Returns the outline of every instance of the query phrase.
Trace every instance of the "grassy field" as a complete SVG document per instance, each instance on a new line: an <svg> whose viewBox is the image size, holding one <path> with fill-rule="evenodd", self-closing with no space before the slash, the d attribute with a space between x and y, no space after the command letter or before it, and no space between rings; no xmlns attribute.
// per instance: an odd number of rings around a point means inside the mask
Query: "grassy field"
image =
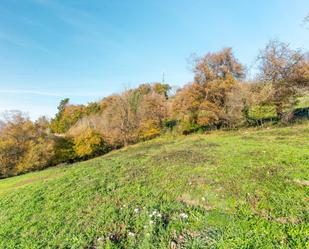
<svg viewBox="0 0 309 249"><path fill-rule="evenodd" d="M167 136L129 147L89 161L53 168L0 181L0 248L174 248L304 248L309 247L309 123L284 128L252 129L229 132L220 131L206 134L176 137Z"/></svg>

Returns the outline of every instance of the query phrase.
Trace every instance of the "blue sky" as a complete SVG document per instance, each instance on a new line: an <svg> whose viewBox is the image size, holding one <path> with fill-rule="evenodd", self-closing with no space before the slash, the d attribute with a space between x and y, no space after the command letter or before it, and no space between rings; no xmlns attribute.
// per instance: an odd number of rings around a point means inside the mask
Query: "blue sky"
<svg viewBox="0 0 309 249"><path fill-rule="evenodd" d="M166 81L173 85L182 86L193 78L188 59L193 52L199 55L218 50L226 46L231 46L239 60L251 68L259 50L271 39L277 39L290 43L292 47L309 50L309 30L301 24L309 9L309 0L215 0L132 0L128 1L120 0L0 0L0 112L12 109L20 109L34 118L44 114L51 116L55 113L58 102L65 97L69 97L72 103L84 103L97 100L112 93L121 91L125 86L135 86L144 82L161 81L163 71Z"/></svg>

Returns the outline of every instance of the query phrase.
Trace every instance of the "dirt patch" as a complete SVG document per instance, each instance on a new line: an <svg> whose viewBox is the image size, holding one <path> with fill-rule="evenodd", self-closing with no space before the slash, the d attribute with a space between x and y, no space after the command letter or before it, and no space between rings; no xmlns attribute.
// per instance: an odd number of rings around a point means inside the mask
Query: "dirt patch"
<svg viewBox="0 0 309 249"><path fill-rule="evenodd" d="M199 140L195 140L190 143L190 146L191 144L193 148L203 149L204 148L210 148L219 147L220 145L219 143L211 142L207 142L203 139L197 139Z"/></svg>
<svg viewBox="0 0 309 249"><path fill-rule="evenodd" d="M277 136L279 137L275 137L275 140L280 140L278 141L282 140L286 140L290 138L289 137Z"/></svg>
<svg viewBox="0 0 309 249"><path fill-rule="evenodd" d="M270 166L262 166L264 167L259 167L252 170L250 174L250 178L254 180L260 181L261 182L268 181L268 180L277 176L278 176L280 167Z"/></svg>
<svg viewBox="0 0 309 249"><path fill-rule="evenodd" d="M173 140L169 141L155 141L140 143L133 145L129 147L128 146L128 151L135 151L133 150L140 151L142 147L143 150L154 150L159 149L163 146L167 146L175 143L175 141Z"/></svg>
<svg viewBox="0 0 309 249"><path fill-rule="evenodd" d="M161 154L154 155L151 159L157 163L164 163L164 162L172 164L179 164L193 166L198 166L206 162L211 160L211 156L207 156L200 152L188 149L181 149L183 150L178 150L162 152Z"/></svg>
<svg viewBox="0 0 309 249"><path fill-rule="evenodd" d="M219 147L220 145L218 143L210 142L208 143L204 146L209 147L211 148L212 147Z"/></svg>
<svg viewBox="0 0 309 249"><path fill-rule="evenodd" d="M183 194L177 198L177 200L189 206L201 207L202 208L207 211L212 210L213 208L213 206L212 206L205 201L201 199L202 200L196 199L198 198L193 198L188 194Z"/></svg>
<svg viewBox="0 0 309 249"><path fill-rule="evenodd" d="M297 217L291 216L293 217L274 217L270 216L268 212L266 210L262 210L252 209L253 213L258 216L265 220L282 224L299 224L300 222L300 221Z"/></svg>
<svg viewBox="0 0 309 249"><path fill-rule="evenodd" d="M309 184L309 181L307 180L294 179L294 182L298 184L299 185L303 186L307 186L308 188Z"/></svg>
<svg viewBox="0 0 309 249"><path fill-rule="evenodd" d="M129 159L143 159L147 157L147 153L145 152L138 151L131 153L128 155L125 156Z"/></svg>

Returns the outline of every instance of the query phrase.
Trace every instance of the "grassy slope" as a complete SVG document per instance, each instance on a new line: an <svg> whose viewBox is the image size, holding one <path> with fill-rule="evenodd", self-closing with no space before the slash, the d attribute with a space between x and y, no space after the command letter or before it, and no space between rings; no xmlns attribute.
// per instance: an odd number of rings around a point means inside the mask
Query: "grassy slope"
<svg viewBox="0 0 309 249"><path fill-rule="evenodd" d="M246 130L234 132L216 132L206 135L195 135L184 137L163 137L118 151L99 158L69 166L63 166L0 181L0 248L166 248L175 246L183 248L202 248L206 247L233 248L262 248L285 247L304 248L308 246L309 226L308 212L309 154L309 123L292 127L275 129L253 130Z"/></svg>

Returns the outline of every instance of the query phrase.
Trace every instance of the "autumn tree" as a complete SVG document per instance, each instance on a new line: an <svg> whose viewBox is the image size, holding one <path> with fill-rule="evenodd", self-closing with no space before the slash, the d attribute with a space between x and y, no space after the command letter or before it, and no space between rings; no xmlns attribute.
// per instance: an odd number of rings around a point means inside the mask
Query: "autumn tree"
<svg viewBox="0 0 309 249"><path fill-rule="evenodd" d="M160 95L164 96L167 100L169 97L169 93L171 90L172 89L170 85L168 84L156 82L157 83L146 83L139 85L137 89L136 90L140 92L142 95L146 95L151 93L153 92Z"/></svg>
<svg viewBox="0 0 309 249"><path fill-rule="evenodd" d="M103 113L103 118L105 122L105 135L110 138L111 143L116 143L120 142L122 145L127 146L128 144L136 141L138 137L138 133L137 132L140 119L139 112L140 104L142 100L142 95L138 91L128 90L119 95L115 95L111 100L109 104Z"/></svg>
<svg viewBox="0 0 309 249"><path fill-rule="evenodd" d="M177 120L180 120L185 122L189 124L197 124L198 116L200 110L200 106L203 101L205 98L205 92L203 86L197 83L193 83L187 85L178 91L172 101L172 112L174 116Z"/></svg>
<svg viewBox="0 0 309 249"><path fill-rule="evenodd" d="M169 94L172 88L171 87L169 84L161 83L153 83L152 86L154 92L165 97L167 99L169 98Z"/></svg>
<svg viewBox="0 0 309 249"><path fill-rule="evenodd" d="M260 53L258 58L260 74L259 72L259 79L265 84L269 84L272 89L272 95L270 99L270 102L275 105L277 115L279 119L282 119L284 114L285 110L290 109L296 104L300 88L305 88L309 86L309 64L305 54L300 50L292 50L289 45L275 40L276 41L270 41Z"/></svg>
<svg viewBox="0 0 309 249"><path fill-rule="evenodd" d="M245 69L243 65L239 63L234 56L231 48L225 48L216 53L209 53L203 57L195 59L194 68L194 82L177 93L174 99L174 104L173 104L175 112L186 118L192 125L205 126L212 126L229 125L230 118L228 118L229 109L227 105L232 102L227 100L231 97L231 93L236 91L238 87L237 82L244 78L245 74ZM235 93L233 102L235 102Z"/></svg>
<svg viewBox="0 0 309 249"><path fill-rule="evenodd" d="M147 139L152 138L160 134L163 127L162 121L167 117L167 102L165 94L161 92L157 93L158 92L152 92L143 96L142 100L140 110L139 108L140 115L139 132L139 136L143 139Z"/></svg>
<svg viewBox="0 0 309 249"><path fill-rule="evenodd" d="M169 85L158 83L145 83L134 89L130 89L122 93L109 96L104 98L99 102L100 110L99 112L84 116L77 121L66 133L69 136L74 138L81 135L81 134L89 129L97 131L108 144L113 147L125 146L138 141L151 138L160 134L163 127L162 121L167 115L167 108Z"/></svg>
<svg viewBox="0 0 309 249"><path fill-rule="evenodd" d="M5 122L1 131L0 138L0 171L2 176L6 176L13 175L18 173L17 167L23 157L26 153L28 148L28 141L34 136L33 125L31 121L23 114L20 112L10 112L5 114Z"/></svg>
<svg viewBox="0 0 309 249"><path fill-rule="evenodd" d="M85 116L88 116L93 114L98 113L101 111L101 106L99 103L95 102L88 103L87 105L77 105L69 104L69 99L65 99L60 102L60 103L58 107L58 111L53 120L52 118L51 124L51 128L54 133L63 133L67 132L70 128L76 124L76 122Z"/></svg>
<svg viewBox="0 0 309 249"><path fill-rule="evenodd" d="M27 117L23 114L19 112L10 112L6 117L6 119L0 133L0 177L8 176L26 172L33 170L41 169L49 165L54 155L53 150L54 143L53 140L48 132L48 120L41 118L35 124Z"/></svg>
<svg viewBox="0 0 309 249"><path fill-rule="evenodd" d="M99 155L105 153L109 151L109 147L100 134L96 131L92 129L88 128L78 135L73 138L74 144L74 149L76 153L76 155L80 158L87 158Z"/></svg>
<svg viewBox="0 0 309 249"><path fill-rule="evenodd" d="M240 63L238 61L234 56L231 48L225 48L220 51L215 53L208 53L203 57L194 59L194 63L195 65L193 70L195 74L194 79L195 82L204 86L205 86L209 83L214 80L227 80L231 79L236 80L240 80L244 78L245 74L245 70L244 66Z"/></svg>

